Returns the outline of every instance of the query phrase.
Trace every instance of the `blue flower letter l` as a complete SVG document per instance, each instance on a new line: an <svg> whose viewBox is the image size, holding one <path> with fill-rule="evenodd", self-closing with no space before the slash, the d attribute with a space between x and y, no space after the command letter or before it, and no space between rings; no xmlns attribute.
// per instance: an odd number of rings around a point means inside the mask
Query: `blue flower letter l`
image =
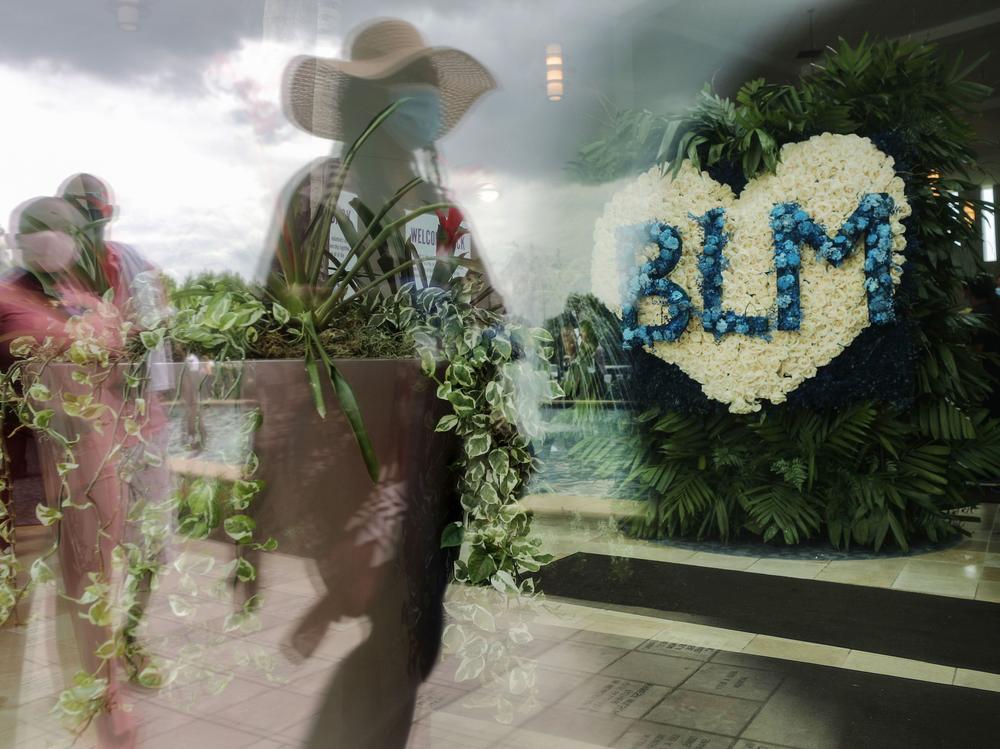
<svg viewBox="0 0 1000 749"><path fill-rule="evenodd" d="M675 341L685 332L691 315L690 298L682 287L666 278L675 268L681 256L682 246L680 235L676 228L659 222L651 222L644 225L623 228L618 230L619 259L631 266L622 272L623 348L630 349L653 345L656 341ZM644 297L659 297L670 319L665 324L639 325L639 300ZM656 243L658 252L654 259L645 261L636 270L634 263L636 245L643 246L650 242Z"/></svg>
<svg viewBox="0 0 1000 749"><path fill-rule="evenodd" d="M800 283L801 249L803 245L810 245L819 256L837 268L850 256L857 244L863 239L866 251L864 266L869 319L872 324L884 324L896 319L893 307L892 258L892 237L890 217L895 207L893 199L885 193L870 193L863 196L858 206L833 238L796 203L778 203L771 212L771 227L773 232L777 289L777 326L779 330L798 330L801 323Z"/></svg>
<svg viewBox="0 0 1000 749"><path fill-rule="evenodd" d="M713 333L716 339L731 333L766 337L769 329L768 317L744 315L722 309L723 287L723 270L727 266L724 251L729 238L725 230L725 211L721 208L713 208L700 217L695 217L704 232L704 243L698 262L698 266L702 279L702 293L704 309L702 315L703 329Z"/></svg>

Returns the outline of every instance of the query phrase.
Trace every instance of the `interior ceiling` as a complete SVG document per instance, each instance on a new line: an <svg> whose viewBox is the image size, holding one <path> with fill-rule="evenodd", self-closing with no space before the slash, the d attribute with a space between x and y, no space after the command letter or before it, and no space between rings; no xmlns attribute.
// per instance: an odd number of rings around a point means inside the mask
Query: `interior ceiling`
<svg viewBox="0 0 1000 749"><path fill-rule="evenodd" d="M894 38L907 37L936 42L949 54L961 52L969 62L989 53L973 78L998 90L973 118L983 143L980 148L982 170L991 175L1000 174L1000 48L996 41L1000 35L1000 4L995 0L930 0L874 2L867 0L703 0L697 3L657 1L646 2L633 11L629 20L635 34L635 87L633 103L669 111L690 101L690 94L709 79L720 93L732 95L740 84L759 75L773 81L792 81L809 61L796 58L800 50L834 45L840 36L854 43L867 34L871 38ZM671 90L679 94L667 100L656 92ZM813 8L813 31L810 39L810 12ZM672 76L671 85L664 86L664 79ZM687 77L687 86L676 78Z"/></svg>

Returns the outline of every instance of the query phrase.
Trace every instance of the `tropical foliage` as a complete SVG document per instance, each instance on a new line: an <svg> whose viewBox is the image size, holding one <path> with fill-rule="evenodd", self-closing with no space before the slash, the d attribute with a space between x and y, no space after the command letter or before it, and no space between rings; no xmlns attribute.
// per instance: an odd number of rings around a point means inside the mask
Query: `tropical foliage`
<svg viewBox="0 0 1000 749"><path fill-rule="evenodd" d="M914 393L902 403L863 401L844 409L767 407L760 414L741 416L721 412L693 415L655 409L640 415L637 435L619 444L583 442L576 453L598 465L630 466L624 491L649 495L648 512L634 524L639 533L729 538L747 534L791 544L825 534L834 545L882 547L889 539L904 550L914 538L942 539L956 531L956 512L974 503L969 491L976 482L1000 476L1000 424L982 405L994 385L976 341L990 323L971 310L964 290L980 270L976 212L993 208L972 197L979 189L968 177L976 162L970 114L991 89L969 79L975 65L943 60L935 46L911 41L872 43L866 40L854 46L843 41L793 86L750 81L729 101L707 90L679 127L679 136L654 159L668 168L686 158L738 189L756 174L774 169L781 145L824 131L865 135L894 158L914 214L908 222L904 292L897 296L898 312L910 322L917 349ZM593 163L613 160L602 148L584 148Z"/></svg>

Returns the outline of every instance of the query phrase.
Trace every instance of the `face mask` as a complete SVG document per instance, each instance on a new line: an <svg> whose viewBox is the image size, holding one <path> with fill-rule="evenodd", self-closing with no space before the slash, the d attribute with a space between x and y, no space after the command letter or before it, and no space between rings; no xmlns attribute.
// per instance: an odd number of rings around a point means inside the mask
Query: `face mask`
<svg viewBox="0 0 1000 749"><path fill-rule="evenodd" d="M435 88L427 86L400 86L393 89L393 101L404 100L382 125L387 134L400 145L410 150L414 150L427 146L435 140L441 125L441 102L439 92Z"/></svg>
<svg viewBox="0 0 1000 749"><path fill-rule="evenodd" d="M21 251L22 260L27 267L53 273L65 270L76 261L78 254L76 242L71 236L62 232L52 231L42 231L28 234L19 234L17 238L18 246Z"/></svg>

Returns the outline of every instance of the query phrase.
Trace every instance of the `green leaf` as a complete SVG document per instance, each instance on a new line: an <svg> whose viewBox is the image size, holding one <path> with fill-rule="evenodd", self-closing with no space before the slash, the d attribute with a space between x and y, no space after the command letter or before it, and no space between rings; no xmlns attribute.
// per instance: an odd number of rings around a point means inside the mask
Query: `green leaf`
<svg viewBox="0 0 1000 749"><path fill-rule="evenodd" d="M52 508L44 504L38 504L35 508L36 517L42 526L50 526L62 518L63 514L60 510Z"/></svg>
<svg viewBox="0 0 1000 749"><path fill-rule="evenodd" d="M291 318L290 312L282 305L275 302L272 305L272 314L276 322L280 325L286 325Z"/></svg>
<svg viewBox="0 0 1000 749"><path fill-rule="evenodd" d="M311 347L307 347L305 354L305 364L310 390L313 396L314 402L317 412L321 418L325 419L327 412L325 401L322 389L322 384L320 380L318 365Z"/></svg>
<svg viewBox="0 0 1000 749"><path fill-rule="evenodd" d="M140 339L144 347L148 350L153 350L159 347L162 343L164 339L165 331L162 327L151 331L144 331L140 332Z"/></svg>
<svg viewBox="0 0 1000 749"><path fill-rule="evenodd" d="M256 579L256 570L252 564L246 559L241 557L237 560L236 573L236 578L242 582L248 582Z"/></svg>
<svg viewBox="0 0 1000 749"><path fill-rule="evenodd" d="M51 392L47 386L40 382L36 382L28 389L27 396L30 398L37 401L46 401L52 398Z"/></svg>
<svg viewBox="0 0 1000 749"><path fill-rule="evenodd" d="M447 398L452 404L456 413L460 416L464 416L472 414L475 410L475 400L464 393L456 391L452 391L448 393Z"/></svg>
<svg viewBox="0 0 1000 749"><path fill-rule="evenodd" d="M495 563L492 557L480 550L474 550L469 559L468 564L468 569L471 583L476 584L486 581L496 572L497 568Z"/></svg>
<svg viewBox="0 0 1000 749"><path fill-rule="evenodd" d="M45 584L56 581L54 573L43 558L38 558L32 564L30 570L30 575L32 582L39 586Z"/></svg>
<svg viewBox="0 0 1000 749"><path fill-rule="evenodd" d="M235 541L242 544L250 541L256 525L255 521L247 515L242 514L230 517L225 520L223 524L226 534Z"/></svg>
<svg viewBox="0 0 1000 749"><path fill-rule="evenodd" d="M481 656L473 658L463 659L455 673L455 681L460 682L467 681L478 678L485 668L486 663L484 657Z"/></svg>
<svg viewBox="0 0 1000 749"><path fill-rule="evenodd" d="M481 432L468 437L465 443L465 452L470 458L474 458L484 454L489 451L492 442L489 434L485 432Z"/></svg>
<svg viewBox="0 0 1000 749"><path fill-rule="evenodd" d="M464 527L460 520L447 525L442 533L441 542L441 548L448 548L461 546L464 536Z"/></svg>
<svg viewBox="0 0 1000 749"><path fill-rule="evenodd" d="M435 428L435 432L446 432L454 429L458 422L458 417L453 414L448 414L441 417Z"/></svg>
<svg viewBox="0 0 1000 749"><path fill-rule="evenodd" d="M425 376L433 376L437 368L437 362L433 351L426 349L422 349L420 352L421 370Z"/></svg>

